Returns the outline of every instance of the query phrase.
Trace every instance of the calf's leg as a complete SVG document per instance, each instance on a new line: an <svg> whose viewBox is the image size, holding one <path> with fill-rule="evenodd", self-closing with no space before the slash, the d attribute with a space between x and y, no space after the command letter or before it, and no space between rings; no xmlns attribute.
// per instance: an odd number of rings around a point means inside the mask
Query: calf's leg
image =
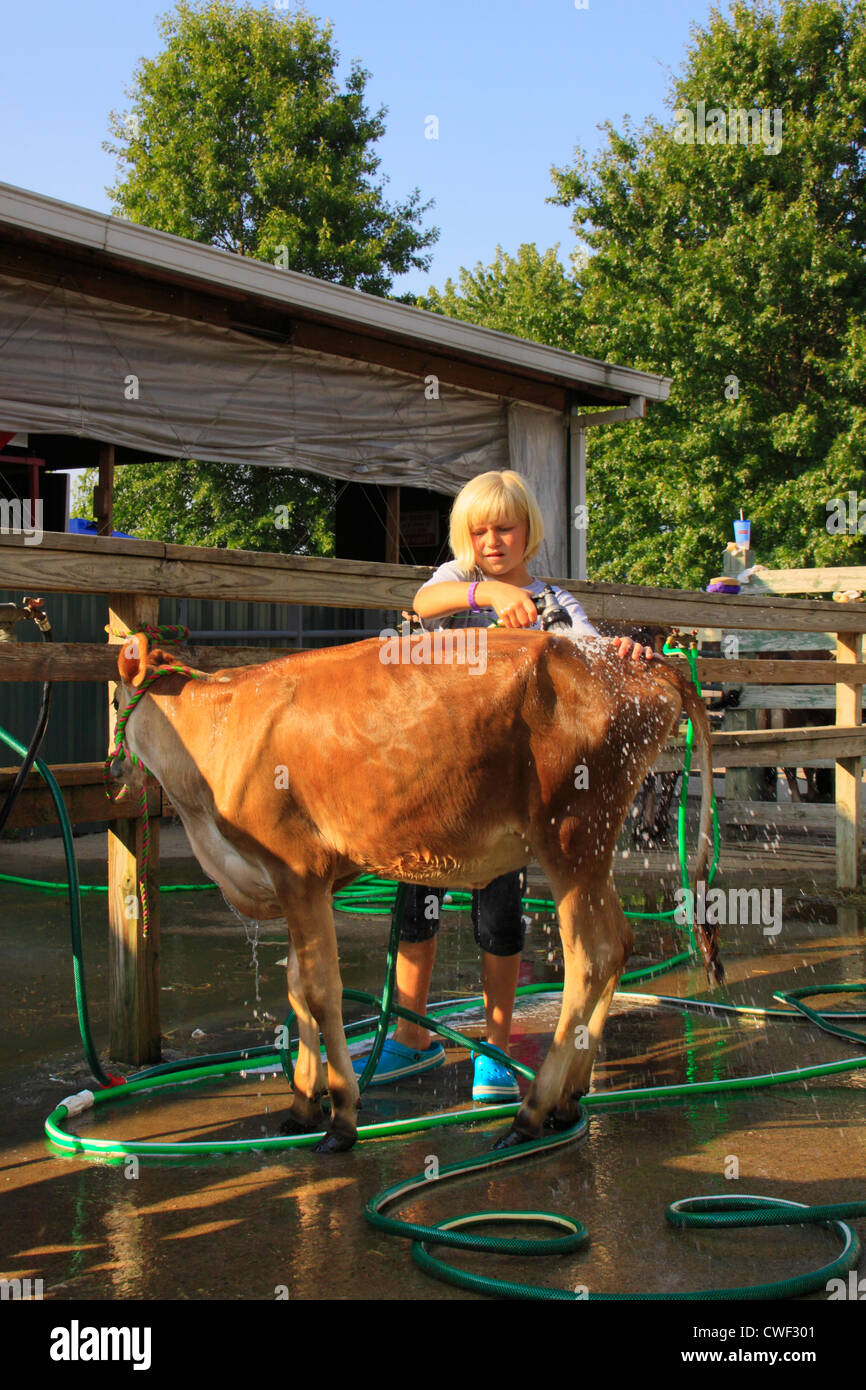
<svg viewBox="0 0 866 1390"><path fill-rule="evenodd" d="M289 1003L296 1016L299 1034L299 1049L293 1077L293 1100L291 1108L280 1129L283 1134L314 1132L325 1128L325 1119L320 1100L326 1092L327 1086L320 1052L318 1027L311 1013L304 994L296 951L290 940L287 964L287 978Z"/></svg>
<svg viewBox="0 0 866 1390"><path fill-rule="evenodd" d="M317 1152L342 1152L352 1147L357 1137L357 1113L360 1095L356 1077L352 1068L343 1027L341 1002L342 988L337 952L336 935L329 887L318 883L312 888L281 896L281 902L288 922L297 959L299 979L310 1017L321 1031L327 1055L328 1085L331 1101L331 1114L327 1135L316 1147Z"/></svg>
<svg viewBox="0 0 866 1390"><path fill-rule="evenodd" d="M588 1091L592 1066L616 985L630 955L634 937L620 905L611 876L588 878L572 869L555 869L545 866L554 892L564 953L565 975L561 1012L551 1047L508 1133L499 1142L500 1148L538 1137L547 1119L555 1126L566 1127L576 1122L580 1098Z"/></svg>

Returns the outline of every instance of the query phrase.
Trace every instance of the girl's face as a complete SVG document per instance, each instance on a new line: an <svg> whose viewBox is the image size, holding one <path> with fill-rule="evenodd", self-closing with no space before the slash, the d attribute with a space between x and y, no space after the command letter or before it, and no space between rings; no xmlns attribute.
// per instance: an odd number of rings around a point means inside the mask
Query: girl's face
<svg viewBox="0 0 866 1390"><path fill-rule="evenodd" d="M502 578L513 570L522 567L527 541L528 528L526 524L509 521L481 522L470 527L476 562L483 572L493 578Z"/></svg>

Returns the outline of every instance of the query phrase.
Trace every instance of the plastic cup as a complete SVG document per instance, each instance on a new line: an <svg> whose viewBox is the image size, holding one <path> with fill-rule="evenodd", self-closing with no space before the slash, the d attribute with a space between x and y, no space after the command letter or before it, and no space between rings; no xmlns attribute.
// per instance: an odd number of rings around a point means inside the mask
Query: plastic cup
<svg viewBox="0 0 866 1390"><path fill-rule="evenodd" d="M734 519L734 531L735 541L737 545L747 551L750 545L750 520Z"/></svg>

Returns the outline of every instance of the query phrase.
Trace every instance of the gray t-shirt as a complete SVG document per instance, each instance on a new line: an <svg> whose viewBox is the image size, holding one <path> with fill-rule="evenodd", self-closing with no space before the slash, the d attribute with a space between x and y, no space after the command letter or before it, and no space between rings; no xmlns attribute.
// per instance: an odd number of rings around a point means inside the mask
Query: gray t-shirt
<svg viewBox="0 0 866 1390"><path fill-rule="evenodd" d="M420 621L427 632L442 628L488 627L498 618L493 608L482 608L477 614L467 609ZM573 596L558 586L551 585L553 592L558 602L570 614L575 634L599 636L595 628L591 625L583 608ZM475 581L482 582L489 578L477 567L471 571L464 570L453 560L440 566L422 588L443 582L471 583ZM543 593L545 586L541 580L536 579L523 587L535 598ZM531 627L537 630L542 626L539 618Z"/></svg>

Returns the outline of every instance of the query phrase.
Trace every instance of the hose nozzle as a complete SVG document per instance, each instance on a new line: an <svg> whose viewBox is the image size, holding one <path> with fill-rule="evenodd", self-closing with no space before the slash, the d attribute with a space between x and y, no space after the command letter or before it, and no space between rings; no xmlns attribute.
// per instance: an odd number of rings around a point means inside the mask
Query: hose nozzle
<svg viewBox="0 0 866 1390"><path fill-rule="evenodd" d="M546 631L555 626L573 627L573 623L570 615L558 602L550 585L546 585L542 594L536 603L543 631Z"/></svg>

